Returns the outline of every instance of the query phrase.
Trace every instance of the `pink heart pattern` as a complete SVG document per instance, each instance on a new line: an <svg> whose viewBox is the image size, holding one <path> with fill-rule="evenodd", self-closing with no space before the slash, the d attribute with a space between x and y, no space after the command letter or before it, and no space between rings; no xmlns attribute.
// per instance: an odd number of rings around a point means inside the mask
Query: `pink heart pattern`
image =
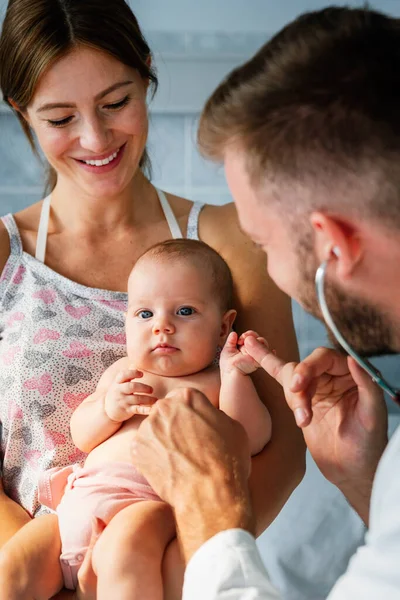
<svg viewBox="0 0 400 600"><path fill-rule="evenodd" d="M60 433L56 431L54 431L46 430L44 436L45 434L45 445L46 449L50 450L53 449L58 446L62 445L66 443L66 439L65 436Z"/></svg>
<svg viewBox="0 0 400 600"><path fill-rule="evenodd" d="M127 308L127 303L123 301L101 300L102 303L107 306L116 310L124 312Z"/></svg>
<svg viewBox="0 0 400 600"><path fill-rule="evenodd" d="M42 328L38 330L33 339L34 344L40 344L45 342L49 340L56 340L60 338L60 334L56 331L44 328Z"/></svg>
<svg viewBox="0 0 400 600"><path fill-rule="evenodd" d="M68 462L73 464L82 462L86 457L86 455L78 449L74 449L76 450L72 453L68 455Z"/></svg>
<svg viewBox="0 0 400 600"><path fill-rule="evenodd" d="M40 452L36 450L32 450L24 452L24 456L25 458L29 463L35 469L39 467L39 460L42 456Z"/></svg>
<svg viewBox="0 0 400 600"><path fill-rule="evenodd" d="M121 334L117 334L113 335L111 334L107 334L104 336L104 340L113 343L124 345L126 345L126 337L125 333L119 333Z"/></svg>
<svg viewBox="0 0 400 600"><path fill-rule="evenodd" d="M89 307L83 306L79 307L75 307L71 305L66 305L65 308L66 312L71 316L76 319L80 319L87 315L91 312L91 308Z"/></svg>
<svg viewBox="0 0 400 600"><path fill-rule="evenodd" d="M88 395L89 394L82 393L74 394L70 392L66 392L63 397L63 400L67 406L73 410L75 410L83 401Z"/></svg>
<svg viewBox="0 0 400 600"><path fill-rule="evenodd" d="M76 359L85 358L90 356L94 353L82 343L77 341L72 341L70 345L62 354L67 357Z"/></svg>
<svg viewBox="0 0 400 600"><path fill-rule="evenodd" d="M32 297L34 298L41 299L46 305L49 304L53 303L56 297L56 294L54 290L44 289L43 289L34 293Z"/></svg>
<svg viewBox="0 0 400 600"><path fill-rule="evenodd" d="M4 364L8 366L12 364L14 361L16 355L20 352L21 348L17 346L15 347L10 347L2 356L2 360Z"/></svg>
<svg viewBox="0 0 400 600"><path fill-rule="evenodd" d="M10 420L17 419L21 419L23 418L23 414L22 409L14 402L16 401L10 401L8 405L8 417Z"/></svg>
<svg viewBox="0 0 400 600"><path fill-rule="evenodd" d="M18 268L16 273L13 279L13 283L19 285L17 284L21 284L23 280L23 276L26 271L25 267L22 265L21 264Z"/></svg>
<svg viewBox="0 0 400 600"><path fill-rule="evenodd" d="M4 485L8 494L14 490L16 499L33 517L41 512L37 497L37 482L41 472L45 469L83 461L86 455L75 448L69 432L70 415L94 390L99 377L107 366L125 354L124 315L127 307L126 294L103 292L83 287L65 278L56 277L53 271L27 260L25 256L14 252L15 260L8 263L0 275L3 292L2 311L2 340L0 346L0 417L2 424L3 445L7 450L3 458ZM13 247L21 243L16 233ZM19 476L13 468L21 470Z"/></svg>
<svg viewBox="0 0 400 600"><path fill-rule="evenodd" d="M39 377L34 377L24 382L24 388L32 391L37 390L43 396L47 395L52 389L52 381L51 377L49 373L46 373Z"/></svg>
<svg viewBox="0 0 400 600"><path fill-rule="evenodd" d="M25 317L23 313L19 312L16 312L11 315L7 322L7 326L10 327L12 327L13 326L15 322L23 321Z"/></svg>

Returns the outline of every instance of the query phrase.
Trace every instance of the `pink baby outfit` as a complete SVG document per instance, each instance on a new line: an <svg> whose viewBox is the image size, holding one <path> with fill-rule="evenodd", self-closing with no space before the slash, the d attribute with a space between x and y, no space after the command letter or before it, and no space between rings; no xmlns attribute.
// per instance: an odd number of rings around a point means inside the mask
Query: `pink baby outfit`
<svg viewBox="0 0 400 600"><path fill-rule="evenodd" d="M77 574L85 555L90 540L92 529L92 517L97 516L107 525L115 515L128 506L144 500L161 501L147 482L131 464L119 462L105 464L98 468L83 468L77 465L73 465L61 468L54 468L44 473L39 482L38 498L41 503L50 508L57 511L62 547L60 561L64 580L64 584L67 589L76 589L77 581Z"/></svg>
<svg viewBox="0 0 400 600"><path fill-rule="evenodd" d="M10 255L0 277L0 408L1 438L0 449L3 482L6 493L34 516L48 512L38 501L37 491L40 475L47 469L81 462L85 456L75 448L70 436L69 422L73 411L94 390L101 375L108 366L125 355L124 313L127 305L127 294L84 286L61 275L48 267L44 262L47 231L47 219L42 219L38 234L36 257L24 252L16 222L11 214L1 218L10 236ZM174 238L183 236L164 195L159 190L159 199ZM194 204L189 219L187 237L197 239L198 217L202 205ZM48 214L50 203L48 198L43 203L42 216Z"/></svg>

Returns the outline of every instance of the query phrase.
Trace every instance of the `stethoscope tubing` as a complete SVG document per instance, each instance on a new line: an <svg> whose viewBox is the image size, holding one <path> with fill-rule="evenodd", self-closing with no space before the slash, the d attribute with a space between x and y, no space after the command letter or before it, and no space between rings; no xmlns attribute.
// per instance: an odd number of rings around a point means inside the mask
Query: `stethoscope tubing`
<svg viewBox="0 0 400 600"><path fill-rule="evenodd" d="M336 326L333 320L327 305L325 296L324 287L325 276L328 264L328 259L320 265L316 272L315 279L315 283L318 302L324 319L326 323L339 343L343 348L371 377L373 381L377 383L396 403L400 404L400 390L396 390L384 379L379 371L367 360L358 355L350 345L346 341Z"/></svg>

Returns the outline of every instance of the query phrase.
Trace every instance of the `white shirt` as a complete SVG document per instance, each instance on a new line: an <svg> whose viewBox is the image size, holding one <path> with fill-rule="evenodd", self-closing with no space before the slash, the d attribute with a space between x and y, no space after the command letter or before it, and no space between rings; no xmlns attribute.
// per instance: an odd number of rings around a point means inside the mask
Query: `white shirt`
<svg viewBox="0 0 400 600"><path fill-rule="evenodd" d="M360 547L351 560L347 571L336 583L327 600L400 600L400 427L399 427L390 442L379 464L374 483L371 502L370 527L364 546ZM186 569L183 596L183 600L279 600L282 596L272 587L254 539L248 532L238 529L222 532L210 539L194 554Z"/></svg>

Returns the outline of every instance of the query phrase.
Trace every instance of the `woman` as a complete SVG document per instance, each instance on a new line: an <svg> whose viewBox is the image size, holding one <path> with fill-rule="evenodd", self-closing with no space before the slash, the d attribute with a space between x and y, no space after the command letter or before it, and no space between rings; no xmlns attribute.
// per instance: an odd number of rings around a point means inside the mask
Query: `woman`
<svg viewBox="0 0 400 600"><path fill-rule="evenodd" d="M223 255L234 275L239 330L256 329L274 345L278 354L288 361L297 357L289 302L265 276L265 263L261 255L239 230L233 205L204 207L156 190L144 173L147 161L146 144L148 125L146 101L150 86L157 83L151 64L151 53L125 0L9 0L0 43L0 85L4 98L13 108L33 147L36 139L50 166L49 190L52 196L14 215L3 218L0 228L1 374L0 416L2 424L3 491L0 506L2 544L31 517L43 512L37 501L36 486L39 471L81 460L69 437L69 419L74 408L92 392L103 369L125 354L124 321L127 277L138 256L154 243L173 237L199 237ZM273 424L273 441L253 461L251 487L259 534L272 521L304 473L304 446L280 389L263 374L255 379L258 392L270 411Z"/></svg>

